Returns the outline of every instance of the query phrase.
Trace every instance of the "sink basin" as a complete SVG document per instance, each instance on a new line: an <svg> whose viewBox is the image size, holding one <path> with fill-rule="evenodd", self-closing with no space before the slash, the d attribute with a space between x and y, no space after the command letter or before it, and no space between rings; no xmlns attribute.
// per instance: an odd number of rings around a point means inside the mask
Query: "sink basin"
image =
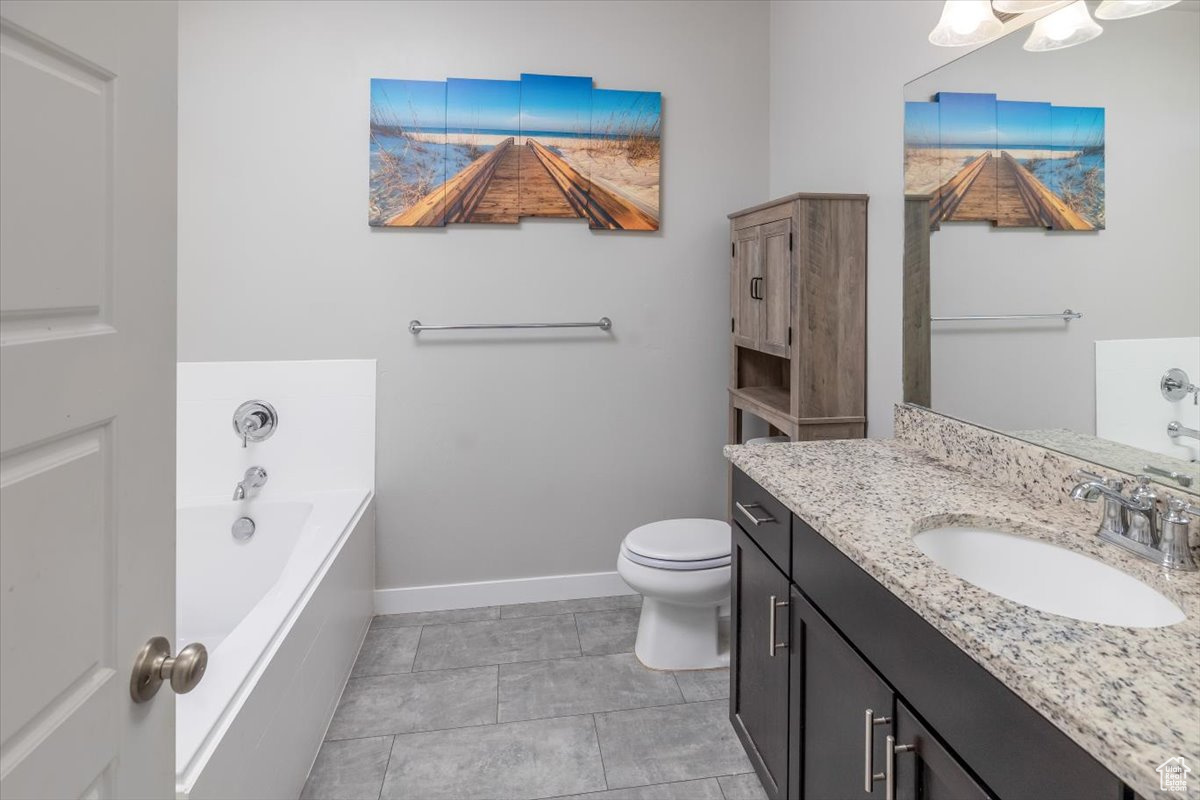
<svg viewBox="0 0 1200 800"><path fill-rule="evenodd" d="M922 552L942 567L981 589L1035 609L1084 621L1119 626L1145 628L1165 627L1185 620L1182 610L1156 590L1119 570L1085 555L1028 537L977 527L940 527L916 533L912 540Z"/></svg>

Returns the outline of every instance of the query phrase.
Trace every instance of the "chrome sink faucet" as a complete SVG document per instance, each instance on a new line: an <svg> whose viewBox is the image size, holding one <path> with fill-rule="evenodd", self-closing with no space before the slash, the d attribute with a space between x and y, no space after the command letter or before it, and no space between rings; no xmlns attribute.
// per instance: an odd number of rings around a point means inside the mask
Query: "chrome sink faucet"
<svg viewBox="0 0 1200 800"><path fill-rule="evenodd" d="M258 466L253 466L246 470L243 480L236 484L232 499L236 501L247 499L255 495L267 481L268 477L266 470Z"/></svg>
<svg viewBox="0 0 1200 800"><path fill-rule="evenodd" d="M1169 513L1160 519L1157 496L1147 475L1137 476L1138 485L1127 496L1124 492L1124 481L1119 478L1107 478L1081 469L1072 476L1080 482L1071 489L1070 496L1072 500L1092 502L1104 497L1103 515L1097 534L1102 539L1167 568L1191 571L1197 569L1188 544L1188 514L1200 516L1200 509L1173 497L1168 503Z"/></svg>

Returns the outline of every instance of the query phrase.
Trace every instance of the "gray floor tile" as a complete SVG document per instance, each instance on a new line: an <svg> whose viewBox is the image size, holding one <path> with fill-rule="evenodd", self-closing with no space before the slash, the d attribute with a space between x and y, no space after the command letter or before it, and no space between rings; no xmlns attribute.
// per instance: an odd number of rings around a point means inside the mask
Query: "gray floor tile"
<svg viewBox="0 0 1200 800"><path fill-rule="evenodd" d="M696 702L729 698L730 678L728 669L713 669L711 670L679 671L675 674L684 697L687 702Z"/></svg>
<svg viewBox="0 0 1200 800"><path fill-rule="evenodd" d="M640 607L642 600L641 595L632 594L628 595L611 596L572 600L554 601L501 606L501 618L511 618L609 610L621 608Z"/></svg>
<svg viewBox="0 0 1200 800"><path fill-rule="evenodd" d="M619 789L560 798L554 800L726 800L716 779L710 778L706 779Z"/></svg>
<svg viewBox="0 0 1200 800"><path fill-rule="evenodd" d="M460 727L496 722L497 689L497 668L493 666L420 673L353 678L348 681L327 733L327 739L344 739Z"/></svg>
<svg viewBox="0 0 1200 800"><path fill-rule="evenodd" d="M751 766L728 720L728 702L718 701L596 714L596 718L609 788L618 788L736 774L751 771Z"/></svg>
<svg viewBox="0 0 1200 800"><path fill-rule="evenodd" d="M375 616L372 622L371 628L408 627L418 627L423 625L452 623L499 618L500 608L495 606L441 611L403 613Z"/></svg>
<svg viewBox="0 0 1200 800"><path fill-rule="evenodd" d="M681 703L684 699L671 674L648 669L640 664L632 654L609 655L503 665L500 669L499 698L499 718L501 722L582 714Z"/></svg>
<svg viewBox="0 0 1200 800"><path fill-rule="evenodd" d="M626 608L620 609L576 614L576 619L579 631L581 645L584 655L596 655L633 652L640 615L640 608Z"/></svg>
<svg viewBox="0 0 1200 800"><path fill-rule="evenodd" d="M322 745L302 792L300 800L377 800L383 782L392 742L392 736L327 742Z"/></svg>
<svg viewBox="0 0 1200 800"><path fill-rule="evenodd" d="M573 615L562 615L424 626L414 666L415 671L436 670L449 668L553 659L582 655Z"/></svg>
<svg viewBox="0 0 1200 800"><path fill-rule="evenodd" d="M768 796L762 787L758 777L753 773L719 777L718 781L726 800L768 800Z"/></svg>
<svg viewBox="0 0 1200 800"><path fill-rule="evenodd" d="M396 737L381 798L420 798L424 800L495 800L499 798L544 798L606 789L602 760L591 716L574 717L509 723Z"/></svg>
<svg viewBox="0 0 1200 800"><path fill-rule="evenodd" d="M365 638L352 671L352 677L402 673L411 672L421 631L420 627L406 627L402 628L381 628L369 630Z"/></svg>

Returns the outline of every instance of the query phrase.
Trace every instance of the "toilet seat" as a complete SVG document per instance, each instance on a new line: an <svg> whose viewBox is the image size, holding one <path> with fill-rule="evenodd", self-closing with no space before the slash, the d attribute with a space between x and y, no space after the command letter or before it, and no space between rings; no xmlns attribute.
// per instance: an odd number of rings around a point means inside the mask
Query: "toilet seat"
<svg viewBox="0 0 1200 800"><path fill-rule="evenodd" d="M701 519L670 519L647 524L633 530L625 537L620 549L621 554L632 562L659 569L685 571L709 569L727 566L731 561L731 534L729 524L721 520Z"/></svg>

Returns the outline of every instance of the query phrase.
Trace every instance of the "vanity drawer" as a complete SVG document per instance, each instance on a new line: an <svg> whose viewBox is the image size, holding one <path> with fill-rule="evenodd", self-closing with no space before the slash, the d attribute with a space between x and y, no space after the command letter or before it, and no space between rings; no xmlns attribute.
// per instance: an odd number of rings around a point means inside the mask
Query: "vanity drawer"
<svg viewBox="0 0 1200 800"><path fill-rule="evenodd" d="M775 564L786 574L790 566L792 513L778 500L744 473L736 468L733 470L731 515L739 525Z"/></svg>

